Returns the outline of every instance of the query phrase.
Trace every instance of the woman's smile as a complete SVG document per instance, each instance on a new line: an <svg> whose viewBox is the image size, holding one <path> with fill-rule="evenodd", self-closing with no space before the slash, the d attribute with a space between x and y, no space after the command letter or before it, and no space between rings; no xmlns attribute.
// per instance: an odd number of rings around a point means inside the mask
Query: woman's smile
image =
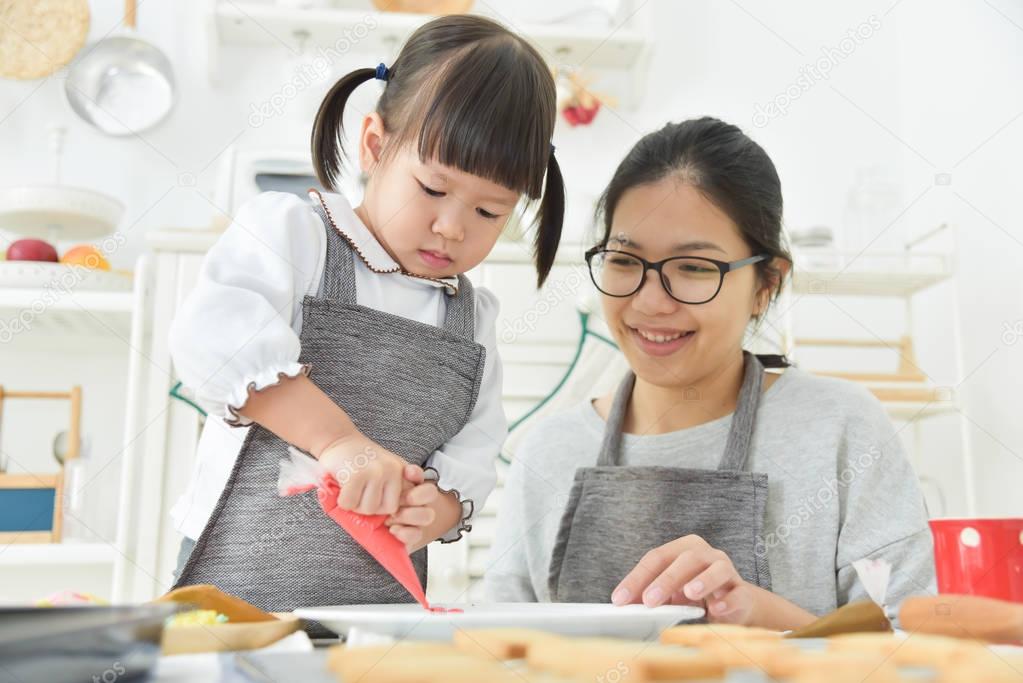
<svg viewBox="0 0 1023 683"><path fill-rule="evenodd" d="M640 326L635 327L627 326L629 337L639 350L649 355L661 357L673 354L688 346L690 342L696 334L696 330L687 330Z"/></svg>

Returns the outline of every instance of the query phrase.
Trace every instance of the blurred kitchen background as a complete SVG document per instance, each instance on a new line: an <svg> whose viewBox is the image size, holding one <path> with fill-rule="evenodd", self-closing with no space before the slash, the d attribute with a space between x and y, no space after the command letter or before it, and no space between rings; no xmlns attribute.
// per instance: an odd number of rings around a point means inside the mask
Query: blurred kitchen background
<svg viewBox="0 0 1023 683"><path fill-rule="evenodd" d="M496 18L535 41L557 73L561 111L554 141L568 187L566 242L552 280L542 292L531 292L528 245L513 231L473 277L499 293L508 414L522 418L560 386L549 410L616 380L612 348L587 330L601 331L581 256L593 239L592 206L616 164L640 136L668 122L709 114L738 124L766 148L780 170L797 276L765 326L749 335L757 350L786 352L805 368L860 380L885 402L918 472L933 516L1023 515L1023 203L1023 86L1023 1L889 0L851 3L673 0L380 1L391 10L470 11ZM23 1L0 17L0 252L22 239L42 239L0 265L0 540L0 601L23 600L68 587L119 600L145 599L166 589L178 542L165 514L187 479L203 416L178 383L166 349L166 330L208 247L240 204L263 188L302 192L314 183L308 158L309 125L324 91L348 70L391 61L403 39L427 18L421 14L381 10L368 0L142 0L135 33L125 26L123 3L108 0ZM466 594L484 569L498 491L467 542L444 547L431 567L431 592L449 598ZM96 93L80 64L100 40L133 35L149 44L147 77L126 75L106 94ZM60 509L38 529L17 518L20 497ZM349 123L371 109L379 83L359 89ZM512 458L519 428L502 455Z"/></svg>

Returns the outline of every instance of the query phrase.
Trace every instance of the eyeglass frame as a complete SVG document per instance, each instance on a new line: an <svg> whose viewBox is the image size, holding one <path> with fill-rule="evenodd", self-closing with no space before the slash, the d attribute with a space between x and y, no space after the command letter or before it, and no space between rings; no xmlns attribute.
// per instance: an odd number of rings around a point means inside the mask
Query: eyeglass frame
<svg viewBox="0 0 1023 683"><path fill-rule="evenodd" d="M726 274L743 267L773 258L768 254L760 254L731 262L727 262L705 257L689 256L674 256L654 262L649 261L633 253L616 249L608 249L604 246L599 245L593 247L585 252L585 259L592 282L602 294L617 298L626 298L634 295L641 290L646 281L646 275L648 271L653 270L658 273L658 279L667 295L677 302L689 305L701 305L711 302L720 292ZM714 294L704 301L692 302L682 300L673 295L665 282L663 267L668 262L681 259L698 260L710 263L717 267L719 274L719 282ZM618 253L637 259L644 267L642 275L636 288L628 294L609 294L602 289L594 274L591 261L593 257L601 253Z"/></svg>

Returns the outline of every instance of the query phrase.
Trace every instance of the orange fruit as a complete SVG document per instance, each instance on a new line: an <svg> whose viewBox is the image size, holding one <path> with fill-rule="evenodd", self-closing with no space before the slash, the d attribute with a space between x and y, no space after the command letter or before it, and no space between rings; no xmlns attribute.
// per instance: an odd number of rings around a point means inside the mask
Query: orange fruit
<svg viewBox="0 0 1023 683"><path fill-rule="evenodd" d="M91 245L78 245L66 251L60 259L61 263L69 265L76 265L94 269L109 271L111 267L109 263L98 249Z"/></svg>

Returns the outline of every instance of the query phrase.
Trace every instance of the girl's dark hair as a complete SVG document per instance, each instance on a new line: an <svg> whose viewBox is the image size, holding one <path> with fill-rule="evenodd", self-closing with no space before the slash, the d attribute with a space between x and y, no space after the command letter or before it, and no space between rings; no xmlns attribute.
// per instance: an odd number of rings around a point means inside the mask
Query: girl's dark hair
<svg viewBox="0 0 1023 683"><path fill-rule="evenodd" d="M782 287L782 273L776 265L779 259L792 263L792 257L784 241L782 229L783 203L780 180L774 165L764 149L735 126L711 117L705 117L669 124L643 137L624 158L598 202L597 212L603 219L603 235L599 244L606 245L610 239L614 212L623 195L634 187L655 183L671 175L699 190L734 222L754 254L767 254L773 258L755 264L760 282L774 290L772 298L776 298Z"/></svg>
<svg viewBox="0 0 1023 683"><path fill-rule="evenodd" d="M535 200L543 197L538 213L539 226L534 239L534 257L540 286L551 270L560 239L564 212L564 185L551 143L556 117L555 83L546 62L529 43L496 22L477 16L453 15L432 20L413 33L390 68L388 80L376 108L391 139L384 156L413 143L422 161L432 160L492 181ZM339 80L326 95L313 122L312 157L317 176L326 189L335 189L345 154L343 146L343 113L349 97L357 86L375 77L375 68L355 70Z"/></svg>

